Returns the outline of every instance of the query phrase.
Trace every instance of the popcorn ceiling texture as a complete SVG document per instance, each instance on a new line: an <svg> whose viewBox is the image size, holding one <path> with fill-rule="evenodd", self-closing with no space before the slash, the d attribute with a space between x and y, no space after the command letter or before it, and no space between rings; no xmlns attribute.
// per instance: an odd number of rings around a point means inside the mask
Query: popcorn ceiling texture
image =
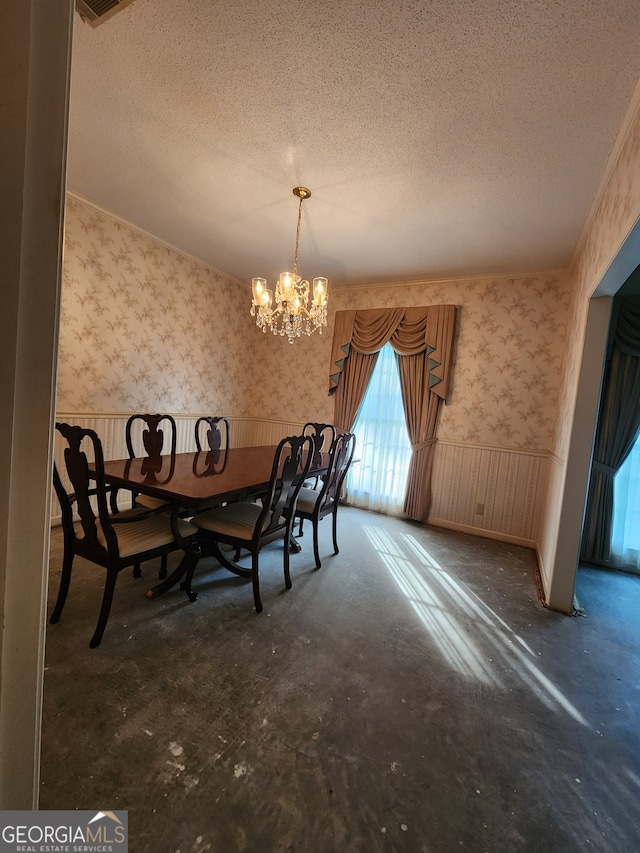
<svg viewBox="0 0 640 853"><path fill-rule="evenodd" d="M297 206L290 189L302 183L314 193L306 205L301 244L302 272L344 284L567 269L640 73L638 0L484 0L480 4L455 0L326 0L314 3L274 0L239 3L235 0L138 0L94 30L76 18L73 45L68 180L72 190L243 282L258 274L271 279L291 264Z"/></svg>

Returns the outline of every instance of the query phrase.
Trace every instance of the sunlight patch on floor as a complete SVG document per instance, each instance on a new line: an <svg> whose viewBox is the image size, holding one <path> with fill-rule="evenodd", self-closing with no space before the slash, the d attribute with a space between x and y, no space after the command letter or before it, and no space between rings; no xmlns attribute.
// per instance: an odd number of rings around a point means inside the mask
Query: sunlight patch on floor
<svg viewBox="0 0 640 853"><path fill-rule="evenodd" d="M365 530L377 551L384 556L385 564L397 585L406 597L419 618L429 632L439 651L450 666L463 674L471 676L484 683L496 683L496 675L490 668L471 637L454 617L447 600L446 590L438 591L435 585L430 585L423 576L415 568L411 555L403 547L403 543L390 537L376 528L365 526Z"/></svg>
<svg viewBox="0 0 640 853"><path fill-rule="evenodd" d="M515 672L545 705L551 709L560 708L582 725L589 725L583 716L541 670L535 660L535 653L525 641L515 633L505 621L477 595L443 569L414 537L408 534L389 534L375 527L364 525L364 531L383 560L399 590L403 593L447 664L461 674L485 684L503 687L500 675L500 668Z"/></svg>
<svg viewBox="0 0 640 853"><path fill-rule="evenodd" d="M624 772L625 772L628 778L640 789L640 779L637 774L627 767Z"/></svg>

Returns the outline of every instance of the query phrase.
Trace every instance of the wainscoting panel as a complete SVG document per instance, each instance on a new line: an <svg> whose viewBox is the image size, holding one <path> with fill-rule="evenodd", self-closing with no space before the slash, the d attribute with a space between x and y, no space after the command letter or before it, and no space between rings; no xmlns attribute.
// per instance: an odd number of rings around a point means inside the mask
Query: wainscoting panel
<svg viewBox="0 0 640 853"><path fill-rule="evenodd" d="M530 547L536 547L539 536L542 509L546 497L550 460L544 453L463 444L443 441L436 445L432 486L432 504L429 523L510 541ZM130 413L71 413L59 412L56 419L94 429L102 440L105 460L123 458L127 456L124 435L125 425ZM284 436L300 433L303 423L250 418L230 418L231 447L276 445ZM177 429L177 452L195 451L194 426L199 415L174 415ZM64 442L56 432L55 455L60 471ZM59 521L60 511L55 495L52 507L53 522Z"/></svg>
<svg viewBox="0 0 640 853"><path fill-rule="evenodd" d="M101 439L106 460L126 457L125 432L125 425L132 413L73 413L57 412L56 420L95 430ZM263 420L252 418L229 418L231 439L230 447L255 446L277 444L284 436L300 433L303 423L294 422ZM195 424L200 415L173 415L176 422L177 434L177 452L188 452L196 450L194 434ZM60 458L57 453L64 443L58 435L56 441L56 458Z"/></svg>
<svg viewBox="0 0 640 853"><path fill-rule="evenodd" d="M75 413L57 412L55 420L95 430L102 442L105 460L126 458L127 454L125 439L125 424L132 413ZM248 418L229 418L230 430L230 447L237 447L276 445L283 437L300 433L304 424L296 422L272 421ZM196 450L194 431L196 422L200 415L173 415L176 422L177 442L177 452L190 452ZM55 436L54 455L65 487L70 490L70 485L64 472L63 456L65 441L56 430ZM52 509L52 523L60 523L60 508L57 500L53 494Z"/></svg>
<svg viewBox="0 0 640 853"><path fill-rule="evenodd" d="M538 540L542 508L545 501L549 471L549 458L544 453L459 444L452 442L438 442L436 447L432 485L432 504L429 522L478 534L507 540L533 548Z"/></svg>

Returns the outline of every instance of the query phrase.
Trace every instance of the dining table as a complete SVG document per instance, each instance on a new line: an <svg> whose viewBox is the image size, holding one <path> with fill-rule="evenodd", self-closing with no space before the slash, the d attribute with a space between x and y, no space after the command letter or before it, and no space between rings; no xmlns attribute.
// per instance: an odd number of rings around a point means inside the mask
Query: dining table
<svg viewBox="0 0 640 853"><path fill-rule="evenodd" d="M172 510L186 516L236 500L259 499L268 489L277 445L266 445L130 458L104 461L104 480L113 488L122 489L155 497L167 503ZM181 582L186 572L184 559L172 573L146 593L151 598L161 595ZM308 476L320 475L328 469L330 453L314 452ZM242 577L251 577L251 571L229 562L225 567ZM192 601L197 598L197 593L182 582L181 587ZM302 549L296 540L290 542L290 548L296 552Z"/></svg>

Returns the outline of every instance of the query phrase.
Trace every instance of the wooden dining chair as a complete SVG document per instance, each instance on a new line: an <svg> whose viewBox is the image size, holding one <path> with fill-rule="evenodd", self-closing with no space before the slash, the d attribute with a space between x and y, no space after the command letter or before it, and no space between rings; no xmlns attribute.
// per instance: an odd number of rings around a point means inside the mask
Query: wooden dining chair
<svg viewBox="0 0 640 853"><path fill-rule="evenodd" d="M132 459L146 456L150 461L151 466L162 454L175 456L176 451L177 431L174 418L167 414L148 414L134 414L128 420L125 427L125 438L128 455ZM161 499L132 492L132 506L144 506L148 508L156 508L165 504Z"/></svg>
<svg viewBox="0 0 640 853"><path fill-rule="evenodd" d="M337 514L343 485L354 455L356 439L354 433L342 433L331 444L329 466L320 487L316 489L303 486L298 494L295 516L301 522L299 535L301 535L303 519L311 521L313 526L313 544L316 569L321 567L319 552L318 533L319 522L327 515L332 514L332 526L334 553L339 554L337 539Z"/></svg>
<svg viewBox="0 0 640 853"><path fill-rule="evenodd" d="M64 451L64 466L73 491L68 494L54 462L53 485L61 508L64 545L62 570L57 600L49 622L58 623L65 604L70 583L73 562L76 555L103 567L106 571L105 586L98 621L89 645L93 649L100 644L110 612L117 577L121 569L180 550L184 551L186 575L183 587L192 601L191 581L200 552L197 542L197 528L177 516L177 512L167 513L162 507L153 509L137 508L114 514L109 514L107 496L110 488L105 484L103 451L100 439L94 431L58 422L56 428L68 443ZM78 531L74 524L74 511L78 514L80 521ZM93 457L92 470L88 467Z"/></svg>
<svg viewBox="0 0 640 853"><path fill-rule="evenodd" d="M125 426L125 440L129 459L145 457L144 465L148 468L148 473L153 475L161 469L161 456L170 454L174 460L176 451L177 431L175 421L170 414L132 414ZM171 509L170 505L160 498L131 491L131 508L139 507ZM110 498L112 514L118 512L118 489L112 489ZM167 576L167 561L166 556L162 559L158 577L162 579ZM141 576L140 565L134 565L133 573L136 578ZM165 479L170 479L174 469L170 464ZM165 429L160 428L161 423Z"/></svg>
<svg viewBox="0 0 640 853"><path fill-rule="evenodd" d="M307 422L303 428L302 435L308 435L312 438L314 447L314 453L316 457L322 452L327 452L331 446L337 435L335 427L331 424L311 422ZM317 475L308 482L303 485L317 488L320 480ZM300 521L300 535L302 535L302 521Z"/></svg>
<svg viewBox="0 0 640 853"><path fill-rule="evenodd" d="M239 501L195 515L191 521L200 531L198 538L204 554L212 554L224 567L241 576L251 577L256 612L262 612L259 584L259 553L265 545L277 540L283 540L285 586L291 588L289 564L292 528L298 493L311 465L314 444L309 436L293 436L282 439L275 451L268 488L261 501L253 503ZM251 553L251 570L239 566L236 560L241 548ZM235 549L236 563L222 550L221 545L230 545Z"/></svg>
<svg viewBox="0 0 640 853"><path fill-rule="evenodd" d="M230 448L230 432L229 423L226 417L218 416L203 416L196 421L195 428L195 442L198 453L203 450L217 451ZM206 425L208 428L205 434L206 444L201 441L202 425Z"/></svg>

